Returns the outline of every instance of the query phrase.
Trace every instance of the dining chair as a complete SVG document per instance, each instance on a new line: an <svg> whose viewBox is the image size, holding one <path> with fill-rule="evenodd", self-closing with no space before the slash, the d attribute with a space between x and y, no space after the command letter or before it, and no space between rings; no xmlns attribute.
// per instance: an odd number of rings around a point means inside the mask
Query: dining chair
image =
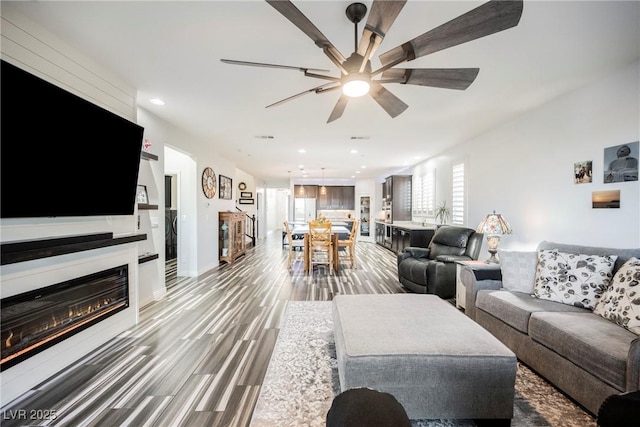
<svg viewBox="0 0 640 427"><path fill-rule="evenodd" d="M340 249L345 248L344 254L345 259L348 251L348 256L351 264L351 268L355 268L355 251L356 241L358 230L359 220L354 220L350 234L348 238L338 240L338 250L340 254Z"/></svg>
<svg viewBox="0 0 640 427"><path fill-rule="evenodd" d="M294 262L294 256L296 261L300 260L300 255L296 253L296 248L303 248L304 242L298 239L293 239L293 237L289 222L285 220L283 223L285 231L288 244L288 268L291 269Z"/></svg>
<svg viewBox="0 0 640 427"><path fill-rule="evenodd" d="M326 220L321 222L313 220L309 222L309 232L308 236L309 242L309 270L311 273L313 269L313 265L324 264L328 264L329 274L332 274L333 270L333 254L332 231L332 224Z"/></svg>

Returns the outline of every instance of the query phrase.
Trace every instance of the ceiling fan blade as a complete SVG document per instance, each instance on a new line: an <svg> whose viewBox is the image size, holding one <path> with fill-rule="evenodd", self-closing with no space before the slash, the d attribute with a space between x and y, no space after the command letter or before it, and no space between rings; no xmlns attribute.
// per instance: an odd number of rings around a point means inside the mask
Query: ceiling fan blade
<svg viewBox="0 0 640 427"><path fill-rule="evenodd" d="M304 91L286 98L269 105L264 108L267 108L277 106L307 94L310 93L321 93L329 90L333 88L325 88L328 86L334 84L334 82L330 82ZM339 87L340 85L336 86Z"/></svg>
<svg viewBox="0 0 640 427"><path fill-rule="evenodd" d="M343 113L348 102L348 98L345 94L341 95L332 111L328 120L327 123L329 123L336 120L341 117Z"/></svg>
<svg viewBox="0 0 640 427"><path fill-rule="evenodd" d="M422 56L502 31L517 25L522 15L523 5L523 0L510 0L504 1L492 0L448 22L380 55L379 58L383 66L391 64L395 65L405 61L409 61Z"/></svg>
<svg viewBox="0 0 640 427"><path fill-rule="evenodd" d="M393 68L385 71L382 75L382 79L397 80L399 83L434 87L450 89L463 90L467 89L477 76L480 68L431 69L399 69Z"/></svg>
<svg viewBox="0 0 640 427"><path fill-rule="evenodd" d="M344 62L346 59L308 18L294 5L290 1L284 0L265 0L286 18L313 40L316 45L321 48L332 61L336 60L340 63Z"/></svg>
<svg viewBox="0 0 640 427"><path fill-rule="evenodd" d="M393 118L394 118L403 112L408 108L408 105L398 98L376 81L371 81L371 89L369 93L380 106Z"/></svg>
<svg viewBox="0 0 640 427"><path fill-rule="evenodd" d="M226 59L221 59L221 62L228 64L249 66L262 67L268 68L289 69L305 72L310 70L318 72L330 72L330 70L314 68L310 68L291 66L275 64L260 63L254 62L243 61Z"/></svg>
<svg viewBox="0 0 640 427"><path fill-rule="evenodd" d="M405 4L407 0L395 1L390 1L374 0L372 4L362 36L359 43L357 53L365 57L364 63L370 59L380 44L395 21ZM372 40L372 35L375 38Z"/></svg>

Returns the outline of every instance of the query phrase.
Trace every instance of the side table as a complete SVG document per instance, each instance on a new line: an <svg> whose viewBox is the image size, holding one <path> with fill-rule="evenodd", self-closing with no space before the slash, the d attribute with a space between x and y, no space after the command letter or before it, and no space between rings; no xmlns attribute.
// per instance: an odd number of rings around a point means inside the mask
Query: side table
<svg viewBox="0 0 640 427"><path fill-rule="evenodd" d="M472 261L456 261L456 308L461 309L465 309L466 297L466 290L460 279L460 272L462 267L469 266L473 270L485 270L500 272L500 264L494 263L487 263L483 260L474 260Z"/></svg>

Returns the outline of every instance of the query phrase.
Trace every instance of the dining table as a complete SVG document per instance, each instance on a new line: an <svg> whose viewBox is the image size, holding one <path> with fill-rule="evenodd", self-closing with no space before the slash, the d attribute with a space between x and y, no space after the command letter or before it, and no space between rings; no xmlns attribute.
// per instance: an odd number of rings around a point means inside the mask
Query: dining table
<svg viewBox="0 0 640 427"><path fill-rule="evenodd" d="M339 264L338 241L341 235L348 237L351 231L346 226L338 225L333 225L336 223L332 223L332 227L331 232L332 232L333 268L336 273L339 269ZM310 259L309 236L309 224L295 226L291 232L292 236L303 236L304 242L304 271L308 272L310 268Z"/></svg>

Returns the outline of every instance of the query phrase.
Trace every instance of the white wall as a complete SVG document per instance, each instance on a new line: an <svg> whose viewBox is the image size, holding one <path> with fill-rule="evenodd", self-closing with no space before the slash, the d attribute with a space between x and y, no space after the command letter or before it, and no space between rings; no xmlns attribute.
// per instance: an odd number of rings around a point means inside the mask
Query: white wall
<svg viewBox="0 0 640 427"><path fill-rule="evenodd" d="M513 229L513 234L502 237L501 248L534 248L542 240L598 246L623 247L640 247L640 187L638 181L610 184L603 184L603 151L607 147L640 140L639 61L622 69L569 94L565 95L423 163L413 168L411 172L417 173L420 168L436 168L436 197L438 202L444 199L451 200L451 163L459 159L467 159L467 226L475 229L485 214L495 210L506 217ZM591 209L591 192L614 189L621 190L621 209ZM593 182L589 184L573 184L573 162L593 160ZM486 242L481 257L487 257Z"/></svg>
<svg viewBox="0 0 640 427"><path fill-rule="evenodd" d="M153 144L170 147L173 151L165 152L165 173L179 173L180 189L178 248L178 275L195 277L219 265L218 254L218 213L222 211L236 211L236 200L239 196L238 184L242 181L248 184L248 188L254 188L254 177L236 168L235 164L211 151L209 142L169 123L144 109L139 109L139 122L145 126L145 136L148 129L153 138ZM201 172L207 167L211 167L216 175L217 185L221 174L232 179L232 198L228 200L219 198L219 187L211 200L206 198L201 187ZM182 152L182 156L175 155Z"/></svg>

